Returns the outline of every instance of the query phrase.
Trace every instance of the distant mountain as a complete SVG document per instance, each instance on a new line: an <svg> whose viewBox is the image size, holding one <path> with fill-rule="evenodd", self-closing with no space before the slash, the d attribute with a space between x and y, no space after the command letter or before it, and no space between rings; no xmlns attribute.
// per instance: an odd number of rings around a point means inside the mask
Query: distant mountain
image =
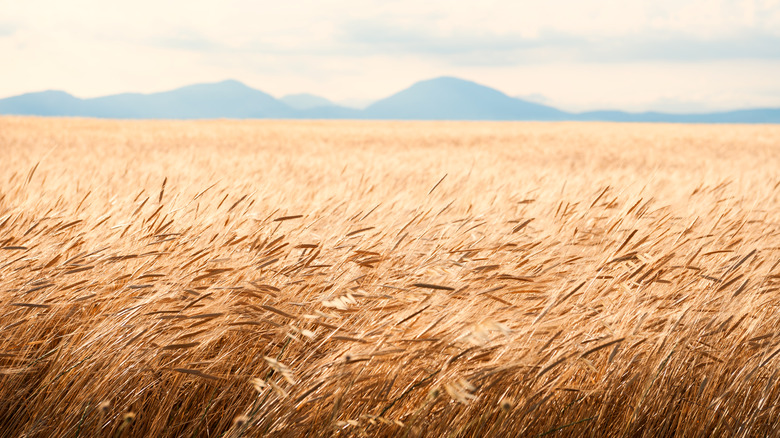
<svg viewBox="0 0 780 438"><path fill-rule="evenodd" d="M709 113L689 114L674 114L655 112L648 112L636 113L617 111L592 111L577 114L577 120L586 121L642 122L677 123L736 123L759 124L773 124L780 123L780 108L768 108L764 109L750 109Z"/></svg>
<svg viewBox="0 0 780 438"><path fill-rule="evenodd" d="M92 116L114 118L148 118L187 119L230 118L240 119L247 118L292 117L295 111L266 93L251 88L237 81L229 80L217 83L193 85L166 92L150 94L123 94L86 100L87 107Z"/></svg>
<svg viewBox="0 0 780 438"><path fill-rule="evenodd" d="M62 91L49 90L41 92L29 93L0 100L0 114L32 115L47 116L78 116L85 115L82 100Z"/></svg>
<svg viewBox="0 0 780 438"><path fill-rule="evenodd" d="M278 99L292 108L299 110L307 110L315 108L336 106L337 105L325 98L315 95L306 93L287 95Z"/></svg>
<svg viewBox="0 0 780 438"><path fill-rule="evenodd" d="M445 120L558 120L571 119L571 115L551 107L510 97L499 91L473 82L451 77L442 77L419 82L404 90L369 106L365 111L366 118L385 119Z"/></svg>
<svg viewBox="0 0 780 438"><path fill-rule="evenodd" d="M370 105L366 109L347 108L320 97L308 94L290 95L277 100L268 94L232 80L215 83L193 85L166 92L146 94L128 93L89 99L80 99L62 91L44 91L0 99L0 114L138 119L209 119L220 118L243 119L269 118L282 119L384 119L407 120L552 120L685 123L780 123L780 108L754 109L698 114L670 114L654 112L636 113L617 111L592 111L580 113L568 113L549 106L511 97L499 91L473 82L451 77L443 77L419 82L406 89Z"/></svg>
<svg viewBox="0 0 780 438"><path fill-rule="evenodd" d="M255 118L291 118L296 116L295 110L265 93L251 88L237 81L229 80L217 83L193 85L170 91L150 94L130 93L114 95L90 99L79 99L60 91L48 91L23 95L0 100L0 114L13 114L59 116L80 116L104 118L137 119L166 119Z"/></svg>

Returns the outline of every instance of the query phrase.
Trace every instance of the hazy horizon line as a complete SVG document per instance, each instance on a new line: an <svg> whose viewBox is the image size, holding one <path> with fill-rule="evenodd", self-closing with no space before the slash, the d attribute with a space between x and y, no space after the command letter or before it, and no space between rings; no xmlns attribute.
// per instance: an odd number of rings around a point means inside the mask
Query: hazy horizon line
<svg viewBox="0 0 780 438"><path fill-rule="evenodd" d="M267 94L276 100L281 101L289 96L308 95L326 100L337 106L362 111L374 103L394 95L419 83L429 81L446 78L452 78L477 84L500 92L509 97L554 108L569 113L580 113L606 111L617 111L636 114L647 113L661 113L674 115L699 114L706 114L746 110L780 109L780 105L759 106L747 104L739 105L708 107L704 102L688 101L681 101L682 105L687 105L689 109L654 109L644 105L615 106L603 105L572 105L559 102L541 93L536 93L517 95L510 94L498 88L473 79L452 75L440 75L418 80L402 88L383 96L375 97L368 97L358 96L340 99L334 99L324 95L304 90L288 93L274 93L251 84L246 81L232 77L216 80L187 83L171 88L147 91L124 91L105 94L83 96L76 94L65 89L49 88L0 97L1 100L27 95L49 92L62 92L81 100L88 100L129 94L146 95L151 95L173 91L197 85L213 85L230 82L235 82L252 89ZM286 104L292 108L296 109L293 105ZM664 101L669 99L659 99Z"/></svg>

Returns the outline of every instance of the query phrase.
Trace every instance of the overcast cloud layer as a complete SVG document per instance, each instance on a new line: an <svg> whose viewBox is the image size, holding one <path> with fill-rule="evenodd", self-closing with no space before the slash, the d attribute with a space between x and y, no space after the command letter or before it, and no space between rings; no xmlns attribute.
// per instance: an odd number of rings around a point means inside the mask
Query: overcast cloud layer
<svg viewBox="0 0 780 438"><path fill-rule="evenodd" d="M335 100L384 97L422 79L447 75L473 80L517 96L531 96L566 109L617 108L631 110L702 111L750 107L780 106L780 0L727 1L723 0L688 0L618 1L614 0L523 2L508 0L472 2L430 1L422 5L415 1L298 1L294 2L137 0L133 2L0 0L0 52L5 60L0 83L0 97L47 89L63 89L83 98L128 91L160 91L194 83L234 78L277 96L299 92L311 92Z"/></svg>

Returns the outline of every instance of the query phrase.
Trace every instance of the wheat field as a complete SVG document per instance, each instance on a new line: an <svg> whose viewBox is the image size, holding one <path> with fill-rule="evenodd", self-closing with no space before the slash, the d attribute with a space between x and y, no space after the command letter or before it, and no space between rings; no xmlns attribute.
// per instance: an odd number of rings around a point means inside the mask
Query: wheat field
<svg viewBox="0 0 780 438"><path fill-rule="evenodd" d="M237 121L119 121L0 117L0 437L48 437L429 436L433 437L534 436L634 437L780 436L780 126L697 126L652 124Z"/></svg>

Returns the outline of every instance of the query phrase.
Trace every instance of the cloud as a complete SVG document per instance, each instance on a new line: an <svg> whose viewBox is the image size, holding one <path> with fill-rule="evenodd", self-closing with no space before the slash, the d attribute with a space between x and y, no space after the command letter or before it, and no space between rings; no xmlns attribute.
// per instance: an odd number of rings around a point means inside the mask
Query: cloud
<svg viewBox="0 0 780 438"><path fill-rule="evenodd" d="M20 28L20 26L14 23L8 22L0 22L0 37L9 37L14 35Z"/></svg>
<svg viewBox="0 0 780 438"><path fill-rule="evenodd" d="M749 30L727 36L704 38L681 34L673 35L652 35L631 36L614 40L600 40L593 42L583 54L583 60L607 62L658 61L689 62L719 60L738 60L751 59L780 60L780 36L758 31Z"/></svg>
<svg viewBox="0 0 780 438"><path fill-rule="evenodd" d="M757 0L752 8L730 0L665 0L622 2L618 0L595 0L585 3L568 0L554 0L533 6L506 0L491 0L487 7L459 2L433 1L417 8L410 1L353 3L345 0L335 0L342 8L325 8L316 3L265 10L251 3L222 8L197 8L186 23L169 20L170 15L157 11L149 25L139 29L132 19L104 29L116 36L116 40L150 48L209 55L221 62L237 62L237 58L275 56L294 62L318 63L325 57L348 59L385 57L408 61L413 57L437 66L468 67L494 67L584 62L610 63L648 61L692 62L701 60L780 59L780 14L762 0Z"/></svg>
<svg viewBox="0 0 780 438"><path fill-rule="evenodd" d="M750 29L724 36L702 37L678 32L674 33L646 31L640 33L617 36L578 35L551 30L542 30L532 37L509 33L500 34L487 32L461 31L437 32L429 27L402 25L390 26L385 22L353 22L344 26L337 38L342 50L353 55L410 55L434 58L456 65L513 65L566 62L618 62L661 61L684 62L716 60L758 59L775 60L780 59L780 36L764 31Z"/></svg>
<svg viewBox="0 0 780 438"><path fill-rule="evenodd" d="M362 56L367 54L380 55L415 55L438 58L459 64L498 64L543 61L545 57L553 57L554 53L544 54L545 51L566 49L580 45L581 41L574 37L552 31L543 32L540 36L532 38L517 34L498 34L489 32L461 31L438 32L427 27L391 26L384 22L350 22L341 28L336 38L336 42L342 50L350 54Z"/></svg>

